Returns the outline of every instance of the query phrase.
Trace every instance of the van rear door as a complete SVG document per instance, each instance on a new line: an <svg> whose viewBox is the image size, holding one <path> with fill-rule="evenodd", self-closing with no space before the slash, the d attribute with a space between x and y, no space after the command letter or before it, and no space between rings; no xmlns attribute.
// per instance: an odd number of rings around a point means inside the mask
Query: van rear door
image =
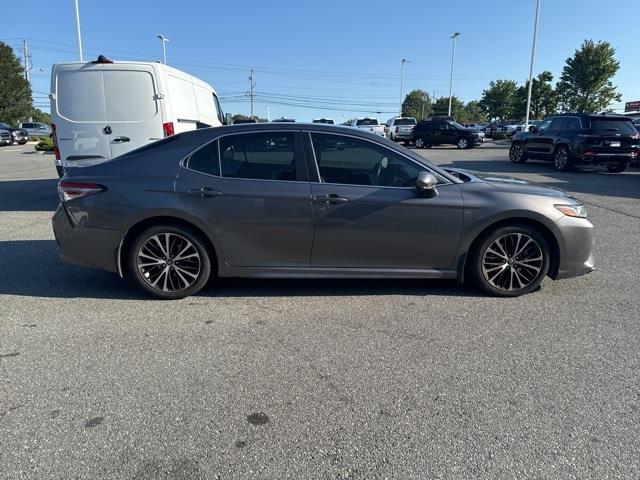
<svg viewBox="0 0 640 480"><path fill-rule="evenodd" d="M61 155L61 159L64 166L75 166L88 165L104 161L111 156L108 137L103 130L107 124L104 93L102 64L61 64L54 67L52 108L53 122L56 126L57 140Z"/></svg>
<svg viewBox="0 0 640 480"><path fill-rule="evenodd" d="M162 117L159 106L158 87L153 66L149 65L121 64L103 64L104 93L107 124L112 132L108 135L111 156L115 157L159 139L163 138Z"/></svg>

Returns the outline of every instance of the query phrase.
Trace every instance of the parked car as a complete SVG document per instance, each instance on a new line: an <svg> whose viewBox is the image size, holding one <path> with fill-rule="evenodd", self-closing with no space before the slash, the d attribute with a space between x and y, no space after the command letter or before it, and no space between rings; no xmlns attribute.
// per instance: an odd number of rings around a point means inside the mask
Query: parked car
<svg viewBox="0 0 640 480"><path fill-rule="evenodd" d="M0 122L0 129L5 130L9 132L11 136L11 143L9 144L17 143L20 145L26 144L28 140L28 134L26 130L19 128L14 128L9 125L5 123Z"/></svg>
<svg viewBox="0 0 640 480"><path fill-rule="evenodd" d="M485 139L485 135L484 130L482 127L478 126L467 126L466 129L470 131L478 134L479 140L480 143L484 143Z"/></svg>
<svg viewBox="0 0 640 480"><path fill-rule="evenodd" d="M549 117L531 131L517 133L514 138L509 153L510 160L515 163L523 163L528 159L551 160L558 171L566 171L577 165L603 165L611 172L616 173L623 172L637 155L640 147L640 136L629 118L617 115L583 114L570 113Z"/></svg>
<svg viewBox="0 0 640 480"><path fill-rule="evenodd" d="M640 132L640 118L637 118L633 120L633 124L638 131Z"/></svg>
<svg viewBox="0 0 640 480"><path fill-rule="evenodd" d="M23 122L20 124L20 128L27 131L28 135L32 137L46 137L50 136L52 132L50 126L42 123L36 122Z"/></svg>
<svg viewBox="0 0 640 480"><path fill-rule="evenodd" d="M314 118L312 122L313 123L317 123L334 125L335 123L335 121L331 118Z"/></svg>
<svg viewBox="0 0 640 480"><path fill-rule="evenodd" d="M385 136L385 130L384 126L379 124L378 118L372 118L366 117L364 118L358 118L352 120L351 127L363 130L381 136Z"/></svg>
<svg viewBox="0 0 640 480"><path fill-rule="evenodd" d="M404 141L407 145L410 140L412 130L417 123L416 119L412 117L393 117L386 122L385 127L385 133L387 138L393 141Z"/></svg>
<svg viewBox="0 0 640 480"><path fill-rule="evenodd" d="M214 89L206 83L177 69L156 62L114 62L101 55L97 61L85 63L80 62L55 64L52 69L51 84L51 111L57 167L60 175L63 168L90 165L103 162L165 137L197 128L223 125L226 121ZM92 137L94 142L78 142L79 132L83 132L81 138Z"/></svg>
<svg viewBox="0 0 640 480"><path fill-rule="evenodd" d="M12 145L13 141L12 136L10 131L5 129L0 129L0 146Z"/></svg>
<svg viewBox="0 0 640 480"><path fill-rule="evenodd" d="M435 145L451 144L456 146L461 149L470 148L481 143L479 132L472 131L465 128L456 122L427 120L418 123L411 132L411 142L418 148L430 148Z"/></svg>
<svg viewBox="0 0 640 480"><path fill-rule="evenodd" d="M295 123L296 121L295 119L291 118L287 118L283 116L282 118L272 120L272 122L277 123Z"/></svg>
<svg viewBox="0 0 640 480"><path fill-rule="evenodd" d="M594 269L592 224L587 220L584 206L561 190L507 178L477 176L461 170L441 168L387 139L359 130L327 125L286 123L242 125L185 132L154 143L107 162L84 168L68 168L58 187L61 202L51 222L63 261L104 269L132 279L144 292L160 298L176 299L197 293L211 277L327 278L447 278L472 281L488 294L512 297L535 291L544 277L559 279L586 274Z"/></svg>

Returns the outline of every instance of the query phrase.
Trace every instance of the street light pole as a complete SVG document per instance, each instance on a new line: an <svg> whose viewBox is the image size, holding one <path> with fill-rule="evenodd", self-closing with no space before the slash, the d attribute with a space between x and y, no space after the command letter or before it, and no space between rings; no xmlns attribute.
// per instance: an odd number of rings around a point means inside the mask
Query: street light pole
<svg viewBox="0 0 640 480"><path fill-rule="evenodd" d="M526 111L525 118L525 131L528 131L529 125L530 107L531 103L532 89L532 82L536 48L539 20L540 4L540 0L536 0L536 9L533 40L531 58L529 80L528 86L527 101Z"/></svg>
<svg viewBox="0 0 640 480"><path fill-rule="evenodd" d="M448 116L451 116L452 104L452 92L453 78L455 58L456 48L456 43L457 37L461 34L458 32L454 32L454 34L450 37L453 41L452 54L451 64L450 77L449 102L448 109Z"/></svg>
<svg viewBox="0 0 640 480"><path fill-rule="evenodd" d="M405 63L412 63L408 60L403 58L401 61L401 67L400 88L400 107L399 111L400 117L402 114L403 92L403 83L404 67Z"/></svg>
<svg viewBox="0 0 640 480"><path fill-rule="evenodd" d="M156 37L160 39L162 44L163 60L163 64L167 65L166 50L166 42L169 42L170 40L162 35L163 34L160 34Z"/></svg>
<svg viewBox="0 0 640 480"><path fill-rule="evenodd" d="M80 25L79 9L78 0L75 0L75 11L76 21L77 39L79 55L79 58L80 62L83 62L83 58L82 45Z"/></svg>

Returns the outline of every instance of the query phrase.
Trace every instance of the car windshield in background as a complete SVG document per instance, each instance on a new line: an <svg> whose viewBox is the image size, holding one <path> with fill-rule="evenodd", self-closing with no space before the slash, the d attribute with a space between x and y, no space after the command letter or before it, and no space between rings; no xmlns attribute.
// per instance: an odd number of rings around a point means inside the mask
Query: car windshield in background
<svg viewBox="0 0 640 480"><path fill-rule="evenodd" d="M371 119L367 118L365 119L358 119L356 123L356 126L375 126L379 125L378 120L376 119Z"/></svg>
<svg viewBox="0 0 640 480"><path fill-rule="evenodd" d="M593 132L602 133L636 134L636 130L630 120L626 119L615 120L609 119L591 119L591 128Z"/></svg>
<svg viewBox="0 0 640 480"><path fill-rule="evenodd" d="M467 129L462 125L456 122L451 122L449 123L455 127L455 128L465 130Z"/></svg>
<svg viewBox="0 0 640 480"><path fill-rule="evenodd" d="M394 123L396 125L414 125L416 124L416 120L412 118L403 118L399 119L396 119Z"/></svg>
<svg viewBox="0 0 640 480"><path fill-rule="evenodd" d="M4 123L0 123L0 128L3 129L9 129L12 128L8 125Z"/></svg>

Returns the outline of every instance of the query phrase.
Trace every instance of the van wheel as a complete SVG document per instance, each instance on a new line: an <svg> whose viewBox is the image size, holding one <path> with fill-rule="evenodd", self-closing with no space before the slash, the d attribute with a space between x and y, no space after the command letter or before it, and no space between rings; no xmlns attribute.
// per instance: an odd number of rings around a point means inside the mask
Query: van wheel
<svg viewBox="0 0 640 480"><path fill-rule="evenodd" d="M469 148L469 143L467 139L465 138L460 138L457 143L457 147L460 149L464 149Z"/></svg>
<svg viewBox="0 0 640 480"><path fill-rule="evenodd" d="M162 299L180 299L197 293L205 286L211 274L211 263L204 239L198 234L190 229L180 226L161 225L151 227L142 232L134 241L129 251L128 260L128 269L135 283L147 294Z"/></svg>
<svg viewBox="0 0 640 480"><path fill-rule="evenodd" d="M553 157L554 166L556 170L565 172L571 170L572 165L570 159L569 152L566 146L561 145L557 147Z"/></svg>
<svg viewBox="0 0 640 480"><path fill-rule="evenodd" d="M537 289L548 272L550 261L550 249L543 235L534 228L527 225L518 225L514 226L498 228L489 234L479 243L470 256L470 277L479 288L490 295L505 297L514 297L529 293Z"/></svg>

